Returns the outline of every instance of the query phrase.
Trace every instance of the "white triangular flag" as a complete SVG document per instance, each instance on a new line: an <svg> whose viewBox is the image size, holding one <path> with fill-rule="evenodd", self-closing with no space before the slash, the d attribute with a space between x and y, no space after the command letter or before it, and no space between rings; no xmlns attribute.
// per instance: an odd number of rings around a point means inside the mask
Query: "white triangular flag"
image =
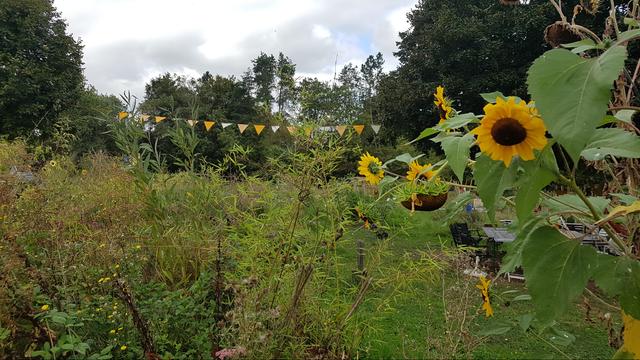
<svg viewBox="0 0 640 360"><path fill-rule="evenodd" d="M275 133L277 132L280 127L281 126L271 126L272 131Z"/></svg>
<svg viewBox="0 0 640 360"><path fill-rule="evenodd" d="M381 125L371 125L372 129L376 135L377 134L378 134L381 128Z"/></svg>
<svg viewBox="0 0 640 360"><path fill-rule="evenodd" d="M228 123L222 122L221 125L223 129L231 125L232 125L232 123Z"/></svg>

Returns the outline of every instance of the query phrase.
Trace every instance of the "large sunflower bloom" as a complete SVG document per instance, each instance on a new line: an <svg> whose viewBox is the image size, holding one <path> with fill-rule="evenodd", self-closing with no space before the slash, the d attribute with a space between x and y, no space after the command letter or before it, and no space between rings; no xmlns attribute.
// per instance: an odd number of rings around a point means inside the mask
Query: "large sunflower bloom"
<svg viewBox="0 0 640 360"><path fill-rule="evenodd" d="M360 175L365 176L366 181L373 185L378 185L384 176L384 171L382 168L382 162L377 158L371 155L367 152L361 156L360 160L358 164L358 171Z"/></svg>
<svg viewBox="0 0 640 360"><path fill-rule="evenodd" d="M407 180L411 181L415 180L419 176L427 179L427 180L432 178L435 172L429 170L432 166L431 164L421 165L415 160L410 163L408 172L407 173Z"/></svg>
<svg viewBox="0 0 640 360"><path fill-rule="evenodd" d="M490 317L494 315L493 309L490 303L489 292L488 294L489 286L491 281L486 279L483 275L480 278L480 283L475 286L480 289L483 301L482 309L485 310L486 317Z"/></svg>
<svg viewBox="0 0 640 360"><path fill-rule="evenodd" d="M485 114L479 126L471 132L477 136L477 142L482 152L488 155L494 160L503 161L506 167L509 167L513 157L517 155L526 161L535 159L533 149L542 150L547 143L545 136L546 129L543 121L531 102L528 106L524 101L517 102L514 96L507 99L497 98L497 104L487 104L484 108Z"/></svg>
<svg viewBox="0 0 640 360"><path fill-rule="evenodd" d="M444 87L438 86L435 93L433 95L435 99L434 103L439 111L440 119L439 124L443 123L447 119L452 115L453 109L451 105L451 101L444 96Z"/></svg>

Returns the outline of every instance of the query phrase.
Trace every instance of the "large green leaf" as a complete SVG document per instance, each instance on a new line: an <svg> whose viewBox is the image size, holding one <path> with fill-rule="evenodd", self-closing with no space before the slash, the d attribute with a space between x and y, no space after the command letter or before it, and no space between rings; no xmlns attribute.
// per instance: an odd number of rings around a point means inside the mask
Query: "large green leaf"
<svg viewBox="0 0 640 360"><path fill-rule="evenodd" d="M507 97L502 94L504 93L497 91L496 92L486 93L481 93L480 96L486 101L490 103L496 103L498 98L506 99Z"/></svg>
<svg viewBox="0 0 640 360"><path fill-rule="evenodd" d="M610 48L597 58L583 58L565 49L556 49L548 51L536 60L530 69L528 79L529 91L549 131L558 142L565 147L572 158L577 161L591 136L606 114L614 80L618 77L623 68L627 55L625 47L615 46Z"/></svg>
<svg viewBox="0 0 640 360"><path fill-rule="evenodd" d="M513 173L515 167L506 168L502 161L495 161L484 155L480 155L476 161L473 174L477 187L478 193L486 208L490 219L495 221L495 206L497 202L503 194L506 189L513 185L515 177Z"/></svg>
<svg viewBox="0 0 640 360"><path fill-rule="evenodd" d="M555 156L551 148L547 147L544 151L540 153L536 159L529 161L520 162L525 174L521 175L521 179L516 197L516 213L519 220L522 221L531 216L533 210L537 204L540 197L540 193L543 189L557 178L557 174L559 173Z"/></svg>
<svg viewBox="0 0 640 360"><path fill-rule="evenodd" d="M633 158L640 158L640 137L630 132L620 128L605 128L603 129L597 129L592 136L588 144L581 154L584 159L594 161L603 159L608 155L616 157Z"/></svg>
<svg viewBox="0 0 640 360"><path fill-rule="evenodd" d="M423 130L419 136L415 139L408 143L410 144L421 140L429 137L440 132L440 131L434 128L428 128L424 130Z"/></svg>
<svg viewBox="0 0 640 360"><path fill-rule="evenodd" d="M465 113L463 114L457 115L434 127L434 128L442 130L456 129L467 125L470 123L478 123L478 118L472 113Z"/></svg>
<svg viewBox="0 0 640 360"><path fill-rule="evenodd" d="M625 256L620 256L616 257L608 255L600 255L599 259L599 263L594 275L594 279L599 287L611 296L619 296L621 306L625 312L631 315L635 318L640 318L640 262Z"/></svg>
<svg viewBox="0 0 640 360"><path fill-rule="evenodd" d="M527 241L529 241L531 235L537 228L541 226L542 221L546 219L539 217L533 217L527 221L518 229L516 237L514 241L509 243L504 244L504 249L506 250L506 254L502 260L499 275L509 272L515 271L517 267L522 266L522 255L524 247Z"/></svg>
<svg viewBox="0 0 640 360"><path fill-rule="evenodd" d="M588 216L592 216L590 210L577 195L570 194L566 194L547 199L544 200L544 205L557 212L573 212L578 211L583 213ZM600 218L601 218L610 203L609 199L602 197L588 197L589 202L593 205Z"/></svg>
<svg viewBox="0 0 640 360"><path fill-rule="evenodd" d="M472 134L468 134L462 137L453 136L443 139L441 143L443 149L450 167L461 182L463 181L464 172L468 162L470 154L470 149L474 141L474 138Z"/></svg>
<svg viewBox="0 0 640 360"><path fill-rule="evenodd" d="M598 263L598 255L594 248L589 246L582 246L579 241L568 239L554 228L549 226L537 228L531 235L531 239L525 243L522 260L527 284L534 301L538 319L547 324L563 313L574 299L581 294L585 286L597 267Z"/></svg>

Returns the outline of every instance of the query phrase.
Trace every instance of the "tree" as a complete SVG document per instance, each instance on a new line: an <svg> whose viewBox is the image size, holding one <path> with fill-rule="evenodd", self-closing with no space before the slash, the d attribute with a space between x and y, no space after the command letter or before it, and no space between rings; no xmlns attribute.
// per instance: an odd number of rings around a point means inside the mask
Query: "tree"
<svg viewBox="0 0 640 360"><path fill-rule="evenodd" d="M256 101L261 102L271 108L274 98L272 93L274 89L276 80L277 63L274 56L261 53L257 58L252 61L253 84L255 87L256 94L255 95Z"/></svg>
<svg viewBox="0 0 640 360"><path fill-rule="evenodd" d="M193 81L189 81L186 77L168 73L166 73L151 80L145 87L145 97L144 102L141 106L141 111L159 115L183 117L191 117L193 113L195 105L194 99L196 99L195 85Z"/></svg>
<svg viewBox="0 0 640 360"><path fill-rule="evenodd" d="M361 70L362 78L366 86L365 89L365 93L367 101L370 101L381 78L383 69L384 61L383 56L379 51L375 56L371 55L366 59L365 63L361 65Z"/></svg>
<svg viewBox="0 0 640 360"><path fill-rule="evenodd" d="M11 137L25 135L37 128L46 136L50 135L55 121L60 113L66 108L75 104L83 87L84 79L82 71L82 45L68 34L66 24L49 0L3 0L0 4L0 133L7 134Z"/></svg>
<svg viewBox="0 0 640 360"><path fill-rule="evenodd" d="M334 93L332 88L328 83L321 81L316 78L304 78L301 83L299 88L300 96L300 111L303 118L317 122L324 120L333 115L336 108Z"/></svg>
<svg viewBox="0 0 640 360"><path fill-rule="evenodd" d="M295 82L296 65L292 62L290 58L286 57L283 53L279 53L277 62L276 75L277 79L276 92L277 112L286 115L287 110L291 108L296 97L296 80Z"/></svg>
<svg viewBox="0 0 640 360"><path fill-rule="evenodd" d="M408 15L411 29L400 34L399 51L395 54L401 63L398 69L382 79L378 88L377 103L386 128L410 138L414 137L425 128L435 125L439 119L434 107L432 94L438 85L445 85L447 96L454 99L456 108L463 111L481 112L485 102L478 94L485 92L496 91L527 98L525 79L530 64L548 48L543 39L544 28L556 20L557 14L548 2L532 2L528 5L504 6L494 0L461 1L455 0L431 1L422 0Z"/></svg>
<svg viewBox="0 0 640 360"><path fill-rule="evenodd" d="M338 84L334 91L337 91L338 104L339 108L337 110L338 121L352 119L362 114L364 105L363 100L363 83L362 78L357 67L349 63L342 68L338 77Z"/></svg>

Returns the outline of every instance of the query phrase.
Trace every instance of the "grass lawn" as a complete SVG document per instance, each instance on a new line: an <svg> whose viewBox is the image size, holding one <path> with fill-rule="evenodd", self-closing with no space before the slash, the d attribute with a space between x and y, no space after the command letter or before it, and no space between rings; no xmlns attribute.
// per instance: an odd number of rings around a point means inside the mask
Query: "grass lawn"
<svg viewBox="0 0 640 360"><path fill-rule="evenodd" d="M493 281L491 291L495 316L487 320L480 309L482 302L480 292L473 286L479 281L450 267L440 269L434 269L425 278L413 280L410 290L395 292L396 284L389 283L382 286L372 287L367 295L370 300L392 296L393 300L382 309L376 301L365 301L358 310L357 318L372 321L372 328L367 331L361 348L366 350L358 355L368 358L422 358L429 357L489 359L528 358L611 358L615 350L608 346L607 326L597 317L608 310L594 301L590 301L592 321L586 320L585 306L577 302L555 327L575 336L575 340L565 347L551 340L554 334L548 331L540 334L534 329L524 332L515 324L506 334L482 337L477 334L494 322L508 322L533 311L532 301L511 301L515 296L527 293L525 284L517 281L509 283L502 278ZM385 271L396 269L401 272L406 263L403 259L441 252L451 252L452 244L446 224L438 221L437 214L417 213L409 219L412 226L403 234L388 240L387 252L376 266ZM367 250L373 250L381 242L365 230L360 229L351 232L348 237L339 244L337 250L348 263L342 264L344 280L347 282L356 263L355 238L365 239ZM371 268L367 258L367 268L375 280L375 269ZM449 315L445 322L445 310ZM460 321L465 316L464 326ZM424 262L424 267L432 266Z"/></svg>

